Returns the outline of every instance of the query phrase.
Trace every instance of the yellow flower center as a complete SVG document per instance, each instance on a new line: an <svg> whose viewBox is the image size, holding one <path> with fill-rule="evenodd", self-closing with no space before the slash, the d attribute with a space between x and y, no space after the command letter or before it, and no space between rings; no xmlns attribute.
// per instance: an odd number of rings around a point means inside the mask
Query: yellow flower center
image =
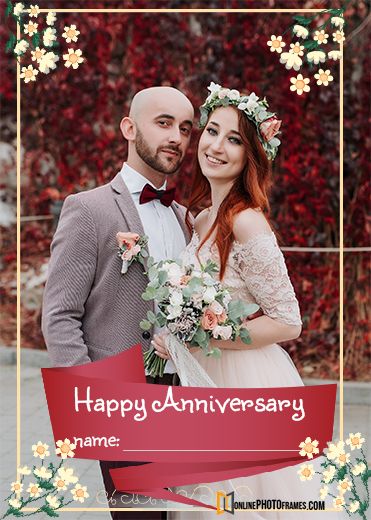
<svg viewBox="0 0 371 520"><path fill-rule="evenodd" d="M31 70L26 70L25 73L25 78L29 78L33 77L33 71Z"/></svg>
<svg viewBox="0 0 371 520"><path fill-rule="evenodd" d="M296 85L296 87L298 90L302 90L304 88L305 84L306 83L302 80L297 80Z"/></svg>
<svg viewBox="0 0 371 520"><path fill-rule="evenodd" d="M351 441L352 445L356 446L359 445L360 441L359 443L359 438L357 437L353 437Z"/></svg>
<svg viewBox="0 0 371 520"><path fill-rule="evenodd" d="M325 35L323 34L319 34L318 37L318 41L323 41L325 39Z"/></svg>
<svg viewBox="0 0 371 520"><path fill-rule="evenodd" d="M36 486L32 486L31 490L29 491L33 494L36 494L38 491L38 487Z"/></svg>
<svg viewBox="0 0 371 520"><path fill-rule="evenodd" d="M313 451L313 447L311 443L307 443L304 448L304 450L308 453L312 453Z"/></svg>
<svg viewBox="0 0 371 520"><path fill-rule="evenodd" d="M335 503L336 503L337 506L342 505L342 499L341 498L337 498Z"/></svg>
<svg viewBox="0 0 371 520"><path fill-rule="evenodd" d="M17 482L14 486L14 491L20 490L20 484L18 483Z"/></svg>
<svg viewBox="0 0 371 520"><path fill-rule="evenodd" d="M68 444L64 443L63 443L60 448L61 452L64 453L68 453L70 450L70 446Z"/></svg>
<svg viewBox="0 0 371 520"><path fill-rule="evenodd" d="M69 61L72 63L76 63L78 61L78 57L77 54L73 53L69 55Z"/></svg>
<svg viewBox="0 0 371 520"><path fill-rule="evenodd" d="M62 488L63 486L64 488L65 482L62 480L58 480L57 485L57 486Z"/></svg>
<svg viewBox="0 0 371 520"><path fill-rule="evenodd" d="M323 82L328 81L328 77L327 74L323 73L321 73L320 76L320 80Z"/></svg>
<svg viewBox="0 0 371 520"><path fill-rule="evenodd" d="M69 29L67 33L67 36L72 39L74 36L75 38L75 30L71 29Z"/></svg>
<svg viewBox="0 0 371 520"><path fill-rule="evenodd" d="M344 462L346 462L346 454L344 453L345 454L341 454L339 457L339 461Z"/></svg>
<svg viewBox="0 0 371 520"><path fill-rule="evenodd" d="M76 496L80 497L84 497L84 490L82 489L78 489L76 492Z"/></svg>
<svg viewBox="0 0 371 520"><path fill-rule="evenodd" d="M341 488L343 489L347 489L348 487L348 483L346 482L342 482L341 484Z"/></svg>
<svg viewBox="0 0 371 520"><path fill-rule="evenodd" d="M42 446L38 446L36 450L37 453L41 455L45 453L45 448ZM26 74L27 76L27 73L31 73L32 76L32 71L27 71Z"/></svg>
<svg viewBox="0 0 371 520"><path fill-rule="evenodd" d="M34 55L36 59L40 59L42 56L42 52L40 51L35 51Z"/></svg>
<svg viewBox="0 0 371 520"><path fill-rule="evenodd" d="M300 45L295 45L293 48L293 52L296 53L300 53Z"/></svg>
<svg viewBox="0 0 371 520"><path fill-rule="evenodd" d="M279 48L281 45L280 41L279 40L275 40L272 42L272 46L275 48Z"/></svg>
<svg viewBox="0 0 371 520"><path fill-rule="evenodd" d="M302 475L305 477L309 477L311 474L311 473L310 469L306 468L302 471Z"/></svg>

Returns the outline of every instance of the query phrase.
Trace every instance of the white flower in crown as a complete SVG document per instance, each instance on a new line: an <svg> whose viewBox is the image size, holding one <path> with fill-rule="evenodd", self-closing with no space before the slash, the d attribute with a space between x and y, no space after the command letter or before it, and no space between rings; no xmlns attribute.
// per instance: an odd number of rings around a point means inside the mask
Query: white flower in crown
<svg viewBox="0 0 371 520"><path fill-rule="evenodd" d="M25 83L29 83L31 81L36 81L36 77L39 71L36 69L31 65L27 66L29 67L22 67L20 77L22 80L23 78Z"/></svg>
<svg viewBox="0 0 371 520"><path fill-rule="evenodd" d="M65 66L68 68L72 66L73 69L77 69L79 66L84 60L82 56L82 51L79 49L73 50L75 49L68 49L68 54L63 54L63 58L65 61Z"/></svg>
<svg viewBox="0 0 371 520"><path fill-rule="evenodd" d="M55 21L56 21L57 17L55 12L49 12L47 15L46 21L47 25L51 26L54 25Z"/></svg>
<svg viewBox="0 0 371 520"><path fill-rule="evenodd" d="M300 42L290 43L290 48L289 53L296 54L299 56L303 56L305 47L301 45L300 46Z"/></svg>
<svg viewBox="0 0 371 520"><path fill-rule="evenodd" d="M244 111L248 111L249 113L253 112L254 109L259 106L258 103L259 97L253 92L248 96L248 100L240 103L239 104L237 108Z"/></svg>
<svg viewBox="0 0 371 520"><path fill-rule="evenodd" d="M28 10L30 18L31 17L36 17L40 14L40 10L38 6L39 5L30 5L30 9Z"/></svg>
<svg viewBox="0 0 371 520"><path fill-rule="evenodd" d="M285 64L285 68L289 70L289 69L293 69L297 72L299 70L302 64L302 60L298 54L297 53L285 52L286 53L282 53L280 59L280 63Z"/></svg>
<svg viewBox="0 0 371 520"><path fill-rule="evenodd" d="M19 17L24 11L24 7L25 7L23 3L19 2L14 6L13 12L14 16Z"/></svg>
<svg viewBox="0 0 371 520"><path fill-rule="evenodd" d="M59 56L53 53L54 52L49 52L42 56L42 57L39 62L39 69L42 73L47 74L51 71L49 70L53 70L55 69L57 65L56 64L58 60L59 62Z"/></svg>
<svg viewBox="0 0 371 520"><path fill-rule="evenodd" d="M48 47L52 46L54 41L56 41L57 37L56 36L56 29L55 29L51 27L47 27L43 35L43 42L44 46Z"/></svg>
<svg viewBox="0 0 371 520"><path fill-rule="evenodd" d="M324 30L319 30L321 31L315 31L314 37L312 38L320 44L327 44L328 40L328 34L326 34Z"/></svg>
<svg viewBox="0 0 371 520"><path fill-rule="evenodd" d="M332 34L333 38L333 41L339 43L339 44L345 40L344 32L339 30Z"/></svg>
<svg viewBox="0 0 371 520"><path fill-rule="evenodd" d="M319 69L318 73L314 75L315 79L317 79L317 85L321 85L328 86L329 82L333 81L333 77L330 73L330 70L328 70L324 71L323 69Z"/></svg>
<svg viewBox="0 0 371 520"><path fill-rule="evenodd" d="M14 53L18 55L20 55L24 54L29 46L28 42L25 40L20 40L16 45L14 49Z"/></svg>
<svg viewBox="0 0 371 520"><path fill-rule="evenodd" d="M333 60L336 61L341 59L342 55L341 51L335 50L331 50L333 51L328 52L328 57Z"/></svg>
<svg viewBox="0 0 371 520"><path fill-rule="evenodd" d="M39 47L35 47L37 48L33 51L31 51L31 57L32 61L36 61L39 64L42 58L46 53L46 50Z"/></svg>
<svg viewBox="0 0 371 520"><path fill-rule="evenodd" d="M335 16L336 17L331 17L331 23L333 26L342 28L344 24L344 19L343 17L339 17Z"/></svg>
<svg viewBox="0 0 371 520"><path fill-rule="evenodd" d="M312 51L307 54L307 61L315 64L319 64L321 62L325 62L326 58L326 54L324 51L316 50L317 51Z"/></svg>
<svg viewBox="0 0 371 520"><path fill-rule="evenodd" d="M273 35L272 35L270 40L266 44L270 47L270 51L273 52L281 53L282 52L282 48L286 45L286 43L282 41L282 36L275 37L277 36Z"/></svg>
<svg viewBox="0 0 371 520"><path fill-rule="evenodd" d="M228 94L228 98L232 100L238 100L240 98L240 94L238 90L233 89L231 90L230 90Z"/></svg>
<svg viewBox="0 0 371 520"><path fill-rule="evenodd" d="M308 29L300 25L294 25L293 30L294 34L299 37L304 38L304 39L308 37L309 33Z"/></svg>
<svg viewBox="0 0 371 520"><path fill-rule="evenodd" d="M224 98L229 96L230 89L224 88L222 88L218 93L219 100L220 99L224 99Z"/></svg>

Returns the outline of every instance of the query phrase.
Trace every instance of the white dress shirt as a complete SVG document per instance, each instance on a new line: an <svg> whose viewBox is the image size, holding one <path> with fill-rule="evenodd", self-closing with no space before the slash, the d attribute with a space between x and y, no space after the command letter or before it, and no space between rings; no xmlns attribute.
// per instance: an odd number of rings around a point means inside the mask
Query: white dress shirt
<svg viewBox="0 0 371 520"><path fill-rule="evenodd" d="M139 198L142 190L147 183L157 190L157 188L143 176L128 165L125 162L120 172L131 195L141 220L145 234L148 238L148 248L150 256L157 262L164 260L173 260L179 258L181 252L185 249L186 245L184 234L176 216L171 207L167 207L162 204L159 199L155 199L144 204L139 204ZM176 370L172 362L168 361L164 372L173 374ZM155 327L153 332L158 333L162 329ZM163 185L160 189L166 189L166 180Z"/></svg>

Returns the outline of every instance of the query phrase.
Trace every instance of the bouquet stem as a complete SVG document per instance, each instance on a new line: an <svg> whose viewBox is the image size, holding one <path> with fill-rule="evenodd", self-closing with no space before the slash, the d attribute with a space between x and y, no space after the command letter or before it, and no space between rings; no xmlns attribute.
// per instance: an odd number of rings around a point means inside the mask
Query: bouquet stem
<svg viewBox="0 0 371 520"><path fill-rule="evenodd" d="M163 377L166 363L166 360L156 355L156 351L152 346L144 355L144 365L146 372L146 374L152 377Z"/></svg>

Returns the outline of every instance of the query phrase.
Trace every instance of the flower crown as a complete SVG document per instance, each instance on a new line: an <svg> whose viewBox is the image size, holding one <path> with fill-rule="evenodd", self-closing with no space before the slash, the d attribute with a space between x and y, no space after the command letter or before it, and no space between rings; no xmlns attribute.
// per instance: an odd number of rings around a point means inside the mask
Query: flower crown
<svg viewBox="0 0 371 520"><path fill-rule="evenodd" d="M276 156L281 142L276 136L278 134L282 121L278 120L274 113L269 112L266 110L269 106L265 98L260 101L254 92L248 95L241 95L238 90L230 90L212 82L207 87L210 93L205 102L200 108L201 113L199 126L202 128L206 125L209 114L218 107L224 107L230 105L235 106L245 114L249 120L253 122L256 128L258 137L262 145L269 160L273 160Z"/></svg>

